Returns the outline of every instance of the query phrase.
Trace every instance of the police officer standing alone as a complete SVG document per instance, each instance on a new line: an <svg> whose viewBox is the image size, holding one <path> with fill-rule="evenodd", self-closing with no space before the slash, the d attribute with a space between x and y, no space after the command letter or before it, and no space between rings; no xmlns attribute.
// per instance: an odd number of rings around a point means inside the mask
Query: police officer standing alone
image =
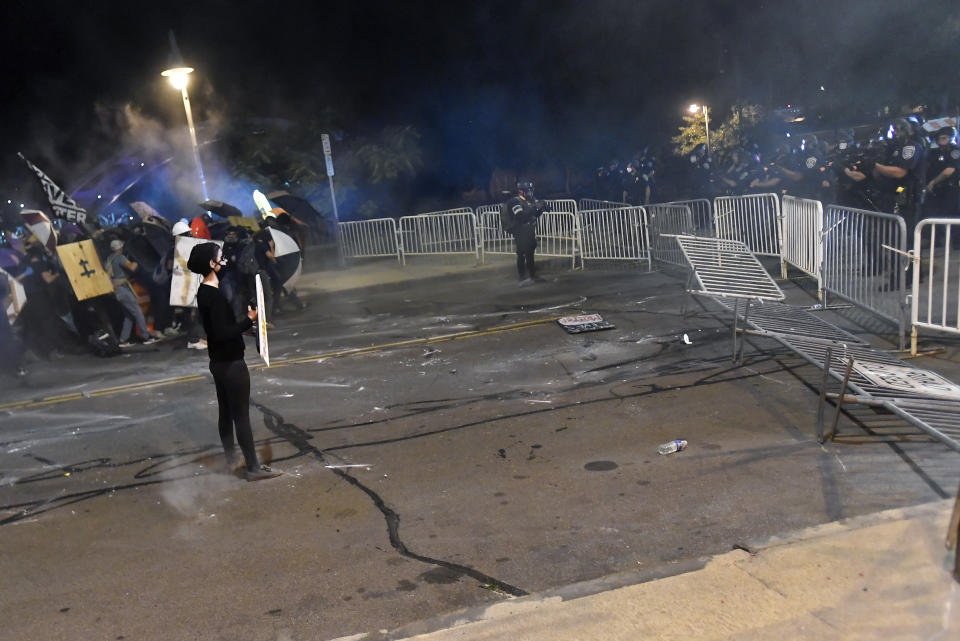
<svg viewBox="0 0 960 641"><path fill-rule="evenodd" d="M958 214L958 197L960 193L958 186L958 179L957 168L960 163L960 149L952 141L954 134L954 128L947 126L937 131L934 137L938 148L929 151L926 176L928 182L926 186L927 193L924 205L924 217L939 217L954 216Z"/></svg>
<svg viewBox="0 0 960 641"><path fill-rule="evenodd" d="M536 228L540 215L549 208L547 204L534 200L534 185L529 179L520 179L517 183L517 194L501 205L501 225L505 231L514 236L516 246L518 278L520 287L530 286L537 280L534 255L537 246L536 235Z"/></svg>

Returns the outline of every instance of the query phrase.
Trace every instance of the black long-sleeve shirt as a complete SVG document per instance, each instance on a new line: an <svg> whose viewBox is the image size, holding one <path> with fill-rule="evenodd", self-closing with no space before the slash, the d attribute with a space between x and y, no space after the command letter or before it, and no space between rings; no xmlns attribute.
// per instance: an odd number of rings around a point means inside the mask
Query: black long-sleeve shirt
<svg viewBox="0 0 960 641"><path fill-rule="evenodd" d="M250 318L245 316L242 320L237 321L231 306L219 288L201 283L197 295L197 304L207 338L209 359L218 362L243 360L244 350L243 332L252 326L253 322Z"/></svg>

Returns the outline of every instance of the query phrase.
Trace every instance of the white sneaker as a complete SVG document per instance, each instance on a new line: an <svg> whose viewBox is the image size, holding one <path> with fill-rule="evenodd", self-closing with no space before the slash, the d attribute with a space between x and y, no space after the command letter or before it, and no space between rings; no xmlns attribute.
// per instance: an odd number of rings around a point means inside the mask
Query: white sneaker
<svg viewBox="0 0 960 641"><path fill-rule="evenodd" d="M206 339L199 339L194 342L187 342L187 348L189 349L204 350L208 348Z"/></svg>

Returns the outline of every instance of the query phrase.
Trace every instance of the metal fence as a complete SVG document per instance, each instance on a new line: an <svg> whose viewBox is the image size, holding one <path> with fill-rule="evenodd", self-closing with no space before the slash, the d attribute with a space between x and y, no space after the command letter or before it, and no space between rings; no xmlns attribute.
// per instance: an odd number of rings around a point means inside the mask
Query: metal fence
<svg viewBox="0 0 960 641"><path fill-rule="evenodd" d="M718 238L742 241L754 254L782 257L782 232L779 200L776 194L753 194L753 195L717 197L714 202L714 217L716 233ZM782 276L785 277L785 266L781 265Z"/></svg>
<svg viewBox="0 0 960 641"><path fill-rule="evenodd" d="M652 268L647 213L643 207L620 207L606 209L579 211L579 230L581 242L581 254L584 264L589 260L629 260L646 262L648 270Z"/></svg>
<svg viewBox="0 0 960 641"><path fill-rule="evenodd" d="M693 199L689 200L672 201L664 203L657 203L664 205L684 205L690 208L695 231L694 235L706 237L715 237L713 209L711 201L707 199Z"/></svg>
<svg viewBox="0 0 960 641"><path fill-rule="evenodd" d="M822 281L821 274L822 262L821 239L823 228L823 207L821 201L784 196L782 201L783 229L782 254L784 261L796 267L817 280L818 298L822 301Z"/></svg>
<svg viewBox="0 0 960 641"><path fill-rule="evenodd" d="M474 254L479 263L481 256L481 241L478 234L477 219L470 208L461 208L457 210L401 217L399 225L399 247L403 264L407 255L439 255Z"/></svg>
<svg viewBox="0 0 960 641"><path fill-rule="evenodd" d="M906 224L900 216L833 205L829 205L823 217L821 278L824 304L828 295L833 295L867 310L898 326L901 348L903 348L906 321L905 314Z"/></svg>
<svg viewBox="0 0 960 641"><path fill-rule="evenodd" d="M960 257L952 248L953 244L960 246L960 221L953 219L932 218L920 221L914 232L914 264L911 303L911 352L916 355L918 327L956 334L960 332Z"/></svg>
<svg viewBox="0 0 960 641"><path fill-rule="evenodd" d="M680 235L696 236L696 228L691 210L687 205L661 204L645 206L650 230L650 243L652 258L658 261L679 266L688 266L680 247L673 236Z"/></svg>
<svg viewBox="0 0 960 641"><path fill-rule="evenodd" d="M578 211L597 210L603 210L630 207L628 203L614 201L595 199L580 199L578 205Z"/></svg>
<svg viewBox="0 0 960 641"><path fill-rule="evenodd" d="M346 258L366 258L373 257L394 256L402 263L397 236L396 221L391 218L385 218L361 221L339 222L339 238L342 254Z"/></svg>

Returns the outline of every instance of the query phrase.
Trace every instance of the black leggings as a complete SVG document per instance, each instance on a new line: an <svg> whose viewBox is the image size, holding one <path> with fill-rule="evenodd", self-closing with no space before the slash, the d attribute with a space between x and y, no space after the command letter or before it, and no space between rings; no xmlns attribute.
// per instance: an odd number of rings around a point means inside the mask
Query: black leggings
<svg viewBox="0 0 960 641"><path fill-rule="evenodd" d="M248 470L255 470L259 468L249 416L250 379L246 363L242 360L224 362L210 361L210 369L215 383L219 410L218 429L225 453L229 462L235 455L234 430Z"/></svg>

